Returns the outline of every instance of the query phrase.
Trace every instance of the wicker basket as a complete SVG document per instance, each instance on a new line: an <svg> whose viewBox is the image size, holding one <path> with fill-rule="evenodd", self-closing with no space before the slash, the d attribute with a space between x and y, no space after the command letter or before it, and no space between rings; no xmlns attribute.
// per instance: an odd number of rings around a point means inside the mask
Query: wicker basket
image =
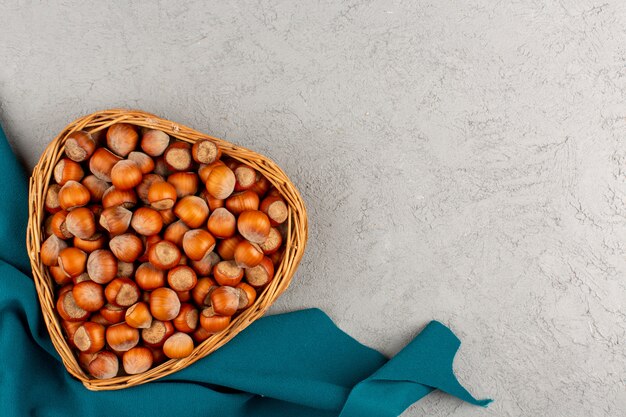
<svg viewBox="0 0 626 417"><path fill-rule="evenodd" d="M60 355L67 370L90 390L117 390L149 382L173 373L186 367L221 347L263 314L288 286L305 250L308 232L306 209L299 193L284 172L271 160L250 150L236 146L220 139L211 137L184 126L141 111L120 109L113 109L90 114L69 124L48 146L34 170L30 181L29 220L27 231L27 244L37 291L44 318L54 346ZM180 140L191 143L203 139L214 141L225 154L247 164L262 173L280 192L287 203L289 210L284 256L270 285L260 293L255 303L236 318L226 330L212 336L197 346L188 358L168 361L139 375L124 376L103 380L91 379L80 367L72 350L65 339L55 310L53 281L40 259L44 215L44 200L53 172L54 166L63 155L65 140L68 134L80 130L96 132L120 122L161 130Z"/></svg>

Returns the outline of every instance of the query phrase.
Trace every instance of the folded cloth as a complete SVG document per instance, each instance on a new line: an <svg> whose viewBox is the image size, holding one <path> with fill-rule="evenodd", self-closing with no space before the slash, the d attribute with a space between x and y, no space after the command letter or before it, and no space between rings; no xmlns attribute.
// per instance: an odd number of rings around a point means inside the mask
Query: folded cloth
<svg viewBox="0 0 626 417"><path fill-rule="evenodd" d="M380 417L397 416L407 407L435 389L440 389L469 403L486 406L491 400L476 400L459 384L452 371L452 363L460 342L445 325L433 321L403 350L390 361L378 352L359 343L337 328L323 312L313 309L266 317L255 322L219 350L181 371L151 383L118 391L91 392L67 373L50 340L42 318L25 248L25 230L27 218L27 180L0 128L0 160L5 168L0 188L0 335L0 409L5 417L33 415L50 417L59 416L103 417L216 416Z"/></svg>

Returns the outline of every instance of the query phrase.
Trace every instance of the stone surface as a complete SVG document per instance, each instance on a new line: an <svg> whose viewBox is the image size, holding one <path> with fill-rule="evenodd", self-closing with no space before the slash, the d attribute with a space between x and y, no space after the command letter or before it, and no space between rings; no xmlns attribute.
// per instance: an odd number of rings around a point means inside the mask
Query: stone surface
<svg viewBox="0 0 626 417"><path fill-rule="evenodd" d="M464 342L454 367L476 396L491 396L497 401L485 411L436 393L408 409L405 416L617 416L626 411L626 147L625 143L626 7L622 1L563 0L555 2L518 1L290 2L264 1L209 5L202 1L176 2L142 0L131 2L0 2L0 119L20 157L32 168L47 142L71 119L97 109L116 107L141 108L267 154L280 164L298 185L308 205L311 227L308 251L289 291L275 304L274 313L315 306L327 312L340 327L364 343L393 355L433 318L450 326Z"/></svg>

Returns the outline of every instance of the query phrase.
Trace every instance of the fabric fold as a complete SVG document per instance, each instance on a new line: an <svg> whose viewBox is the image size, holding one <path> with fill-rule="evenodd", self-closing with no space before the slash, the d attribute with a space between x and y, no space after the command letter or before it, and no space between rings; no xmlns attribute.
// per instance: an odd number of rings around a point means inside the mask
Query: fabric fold
<svg viewBox="0 0 626 417"><path fill-rule="evenodd" d="M28 176L14 155L0 125L0 160L2 164L2 181L0 181L0 231L0 257L26 274L30 274L30 263L26 249L26 226L28 219Z"/></svg>
<svg viewBox="0 0 626 417"><path fill-rule="evenodd" d="M474 405L487 406L492 400L477 400L459 383L453 371L453 362L461 341L444 325L436 321L431 321L405 348L369 377L355 386L349 396L339 417L368 416L376 417L395 416L399 414L409 406L434 390L438 389ZM396 401L389 403L384 400L395 395Z"/></svg>
<svg viewBox="0 0 626 417"><path fill-rule="evenodd" d="M24 246L27 206L26 179L0 129L0 160L10 169L0 190L4 195L0 202L0 228L9 238L0 239L0 365L0 408L4 417L15 417L27 415L101 417L117 416L150 417L181 415L188 417L215 415L236 417L245 416L273 417L278 416L321 417L384 416L398 415L410 404L437 388L471 403L485 405L485 401L477 401L458 383L452 371L452 361L460 343L448 328L434 321L391 361L375 350L361 344L342 331L319 309L311 309L266 317L255 322L219 350L181 371L152 383L117 391L91 392L68 374L52 345L43 321Z"/></svg>

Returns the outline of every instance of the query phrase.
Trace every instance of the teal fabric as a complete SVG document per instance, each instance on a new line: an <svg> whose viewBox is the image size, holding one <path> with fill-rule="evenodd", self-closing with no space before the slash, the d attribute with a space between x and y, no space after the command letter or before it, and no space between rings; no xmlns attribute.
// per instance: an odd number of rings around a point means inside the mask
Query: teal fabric
<svg viewBox="0 0 626 417"><path fill-rule="evenodd" d="M397 416L410 405L435 389L440 389L469 403L484 406L491 400L475 400L457 381L452 370L452 363L460 342L447 327L433 321L403 350L391 360L374 350L362 345L337 328L323 312L313 309L262 318L241 333L232 341L208 357L177 373L149 384L113 392L90 392L67 373L51 343L41 315L25 249L25 230L27 218L27 181L0 128L0 160L5 168L0 187L0 280L0 408L3 416L64 416L101 417L217 416L380 417Z"/></svg>

